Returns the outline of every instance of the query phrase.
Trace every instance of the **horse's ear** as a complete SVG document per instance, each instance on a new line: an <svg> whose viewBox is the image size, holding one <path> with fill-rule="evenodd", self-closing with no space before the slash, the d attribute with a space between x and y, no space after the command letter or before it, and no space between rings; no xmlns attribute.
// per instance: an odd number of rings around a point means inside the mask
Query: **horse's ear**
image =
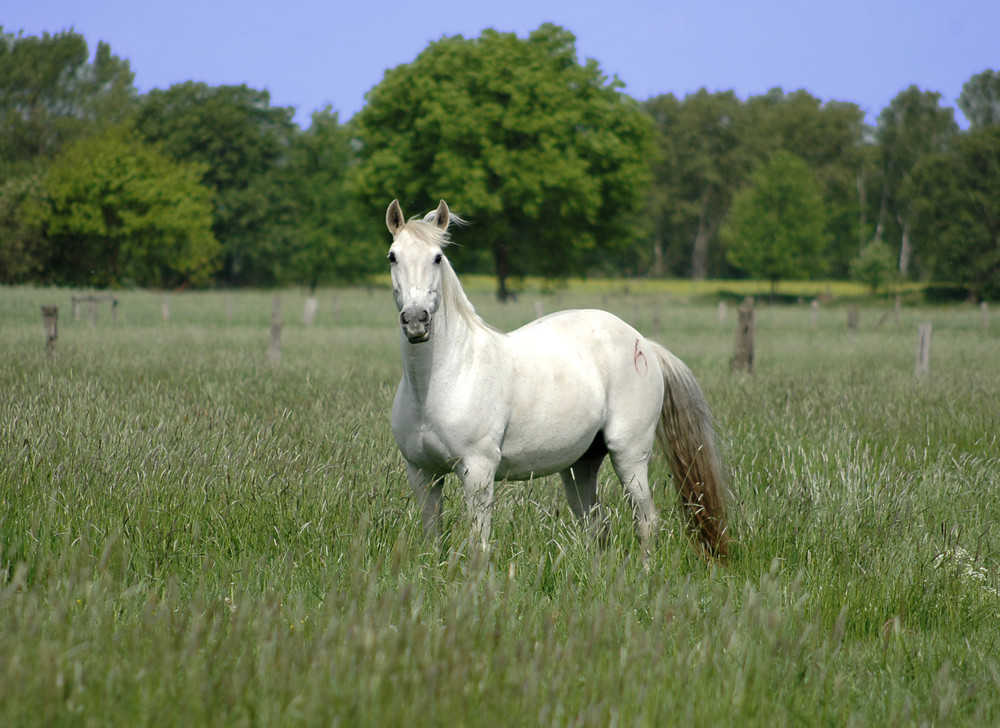
<svg viewBox="0 0 1000 728"><path fill-rule="evenodd" d="M448 206L442 198L435 212L435 217L434 219L436 226L443 230L447 230L449 224L450 214Z"/></svg>
<svg viewBox="0 0 1000 728"><path fill-rule="evenodd" d="M402 212L398 199L394 199L390 204L387 210L386 217L386 224L389 231L394 235L400 230L405 223L405 219Z"/></svg>

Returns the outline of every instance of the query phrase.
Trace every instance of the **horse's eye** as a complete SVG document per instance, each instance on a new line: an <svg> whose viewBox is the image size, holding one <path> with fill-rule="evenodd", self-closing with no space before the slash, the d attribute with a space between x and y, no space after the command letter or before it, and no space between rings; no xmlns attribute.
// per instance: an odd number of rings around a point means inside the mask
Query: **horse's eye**
<svg viewBox="0 0 1000 728"><path fill-rule="evenodd" d="M394 264L397 262L395 253L390 251L387 257L390 263L390 264Z"/></svg>
<svg viewBox="0 0 1000 728"><path fill-rule="evenodd" d="M435 254L434 262L437 266L441 263L442 259L442 254L440 253Z"/></svg>

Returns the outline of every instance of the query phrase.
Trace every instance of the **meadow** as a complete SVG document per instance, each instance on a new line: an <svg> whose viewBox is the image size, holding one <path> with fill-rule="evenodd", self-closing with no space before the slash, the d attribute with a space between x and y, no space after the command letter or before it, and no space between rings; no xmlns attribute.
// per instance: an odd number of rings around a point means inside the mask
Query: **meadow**
<svg viewBox="0 0 1000 728"><path fill-rule="evenodd" d="M273 291L169 293L170 319L161 316L163 293L123 291L115 323L102 302L96 325L71 317L70 290L0 287L0 725L310 726L999 725L1000 703L1000 311L985 329L977 307L906 304L896 318L887 301L864 299L857 333L849 333L842 290L813 317L809 305L758 305L755 374L729 372L737 321L733 306L722 321L713 292L688 283L579 284L548 291L529 287L514 303L496 304L486 281L469 279L470 296L486 320L508 330L556 308L594 306L613 310L689 363L712 406L729 471L733 551L727 565L705 564L687 543L662 457L651 468L663 523L648 572L640 565L628 506L607 464L600 491L613 519L611 541L603 550L580 534L556 478L500 486L489 561L467 549L468 522L454 479L445 488L443 543L426 542L389 427L388 411L400 372L395 308L385 286L321 291L315 324L302 323L303 291L281 290L283 323L280 361L267 357ZM918 323L933 323L930 374L913 375ZM59 337L53 353L46 352L40 305L60 305Z"/></svg>

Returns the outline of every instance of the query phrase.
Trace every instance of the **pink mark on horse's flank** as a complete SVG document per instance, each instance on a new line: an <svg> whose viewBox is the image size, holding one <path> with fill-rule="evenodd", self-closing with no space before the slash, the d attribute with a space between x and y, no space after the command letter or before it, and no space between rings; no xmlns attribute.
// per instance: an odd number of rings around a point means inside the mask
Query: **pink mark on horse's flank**
<svg viewBox="0 0 1000 728"><path fill-rule="evenodd" d="M640 348L640 341L637 339L635 343L634 356L634 365L635 369L640 376L645 376L648 372L648 363L645 354Z"/></svg>

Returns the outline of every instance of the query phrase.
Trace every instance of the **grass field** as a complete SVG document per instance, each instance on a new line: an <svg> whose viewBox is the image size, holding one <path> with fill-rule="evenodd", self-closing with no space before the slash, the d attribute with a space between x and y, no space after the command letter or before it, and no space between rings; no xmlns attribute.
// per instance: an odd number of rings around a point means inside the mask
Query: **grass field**
<svg viewBox="0 0 1000 728"><path fill-rule="evenodd" d="M734 554L725 568L702 563L685 540L662 458L651 468L664 523L648 574L639 566L628 505L607 465L601 493L612 514L612 544L601 551L576 530L556 478L501 486L487 565L465 553L468 524L454 481L446 485L444 546L426 544L389 427L388 410L400 371L395 312L386 288L322 290L315 325L302 325L303 293L281 291L284 323L280 362L267 358L272 292L171 293L169 322L161 318L161 293L123 292L116 324L103 303L95 327L71 317L69 290L0 287L0 725L314 726L999 725L1000 707L1000 312L986 331L974 307L903 307L898 322L878 300L861 307L859 332L848 335L846 307L824 304L813 324L809 306L758 307L755 375L730 374L736 317L731 305L723 322L709 293L686 285L571 285L548 295L530 289L506 307L491 301L486 282L472 280L472 298L489 322L509 329L556 308L596 306L614 311L666 345L692 367L713 407L731 476ZM914 378L917 323L933 323L930 376ZM51 357L45 351L40 305L60 305L59 340Z"/></svg>

